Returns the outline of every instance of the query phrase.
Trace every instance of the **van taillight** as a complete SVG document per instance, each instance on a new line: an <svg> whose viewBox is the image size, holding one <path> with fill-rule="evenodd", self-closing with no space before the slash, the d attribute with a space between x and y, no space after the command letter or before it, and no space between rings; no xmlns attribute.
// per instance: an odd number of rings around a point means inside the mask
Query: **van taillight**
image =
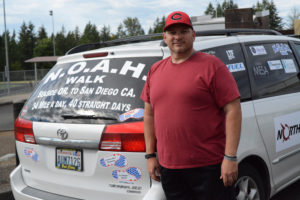
<svg viewBox="0 0 300 200"><path fill-rule="evenodd" d="M28 120L23 119L19 117L18 117L15 122L15 129L14 127L15 134L15 138L17 141L29 143L36 144L35 138L33 132L32 126L32 122Z"/></svg>
<svg viewBox="0 0 300 200"><path fill-rule="evenodd" d="M127 123L112 125L108 125L102 135L101 140L99 146L99 150L108 151L113 151L134 152L145 152L144 130L144 123L142 122L134 122L132 123Z"/></svg>

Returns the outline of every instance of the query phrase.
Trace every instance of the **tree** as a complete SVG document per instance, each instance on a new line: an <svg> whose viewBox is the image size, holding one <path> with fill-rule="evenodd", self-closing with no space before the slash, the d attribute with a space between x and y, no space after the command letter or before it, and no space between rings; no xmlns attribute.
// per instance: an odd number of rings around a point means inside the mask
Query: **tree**
<svg viewBox="0 0 300 200"><path fill-rule="evenodd" d="M21 70L22 68L22 61L19 60L20 54L20 53L17 41L16 40L16 34L14 30L13 33L11 37L9 39L9 60L10 70Z"/></svg>
<svg viewBox="0 0 300 200"><path fill-rule="evenodd" d="M4 45L5 47L4 40L4 31L2 35L0 35L0 71L4 71L4 68L6 64L5 63L5 50ZM0 80L2 80L2 77L0 77Z"/></svg>
<svg viewBox="0 0 300 200"><path fill-rule="evenodd" d="M205 15L208 15L215 16L215 10L211 2L209 2L209 4L207 8L206 7Z"/></svg>
<svg viewBox="0 0 300 200"><path fill-rule="evenodd" d="M216 17L224 17L225 15L225 10L230 9L237 9L238 7L239 6L232 1L234 0L228 0L230 1L224 0L222 4L218 3L216 8L216 10L213 6L211 2L209 4L205 12L206 15L210 15L215 18Z"/></svg>
<svg viewBox="0 0 300 200"><path fill-rule="evenodd" d="M35 58L37 56L48 56L53 54L53 47L52 42L50 38L44 38L40 40L38 40L37 44L34 49L34 54Z"/></svg>
<svg viewBox="0 0 300 200"><path fill-rule="evenodd" d="M65 32L66 32L64 27L63 25L61 31L56 34L56 40L55 38L56 48L56 54L59 55L63 55L67 52L68 48L68 45L66 44L67 40L66 42Z"/></svg>
<svg viewBox="0 0 300 200"><path fill-rule="evenodd" d="M148 32L149 34L156 33L162 33L163 31L163 29L165 25L165 16L163 16L160 20L157 16L156 20L153 25L153 28L150 27L149 31Z"/></svg>
<svg viewBox="0 0 300 200"><path fill-rule="evenodd" d="M77 26L74 31L69 31L66 37L65 36L66 43L66 47L67 51L74 47L79 45L80 43L80 34L79 29Z"/></svg>
<svg viewBox="0 0 300 200"><path fill-rule="evenodd" d="M126 37L126 31L125 33L123 25L124 24L120 23L117 29L117 33L116 34L117 38L122 38Z"/></svg>
<svg viewBox="0 0 300 200"><path fill-rule="evenodd" d="M269 14L270 26L271 29L282 29L282 19L283 18L279 17L277 9L273 1L273 0L270 2L267 0L262 0L262 3L259 2L259 1L253 6L254 12L265 10L269 10Z"/></svg>
<svg viewBox="0 0 300 200"><path fill-rule="evenodd" d="M19 56L19 58L23 66L24 66L23 69L29 69L33 66L29 63L24 63L24 61L33 57L34 48L36 44L37 38L36 40L36 36L34 32L34 26L30 21L28 25L28 27L24 21L22 25L21 24L21 29L19 33L19 41L18 45L20 53Z"/></svg>
<svg viewBox="0 0 300 200"><path fill-rule="evenodd" d="M216 10L216 14L215 17L223 17L224 16L224 12L221 5L218 3L217 6Z"/></svg>
<svg viewBox="0 0 300 200"><path fill-rule="evenodd" d="M110 27L111 26L107 26L106 28L105 24L100 31L100 42L104 42L110 40L111 40Z"/></svg>
<svg viewBox="0 0 300 200"><path fill-rule="evenodd" d="M80 27L76 26L74 32L73 31L74 35L75 42L79 44L80 42L81 35L80 34L79 28Z"/></svg>
<svg viewBox="0 0 300 200"><path fill-rule="evenodd" d="M125 32L126 36L131 36L144 35L144 30L143 30L141 25L137 17L133 18L127 17L123 22L123 24L125 28Z"/></svg>
<svg viewBox="0 0 300 200"><path fill-rule="evenodd" d="M12 37L7 29L7 35L8 51L9 69L10 70L15 70L20 69L21 64L19 61L19 52L15 38L16 36L15 31L13 31ZM5 33L4 31L1 37L0 35L0 71L5 71L6 61L5 39ZM2 80L2 77L0 77L0 80Z"/></svg>
<svg viewBox="0 0 300 200"><path fill-rule="evenodd" d="M223 15L222 16L226 15L225 14L225 10L230 9L237 9L238 7L239 6L232 1L234 0L230 0L228 1L224 0L224 2L222 4Z"/></svg>
<svg viewBox="0 0 300 200"><path fill-rule="evenodd" d="M300 11L295 7L294 6L291 10L289 15L288 16L288 28L290 29L294 29L294 20L300 19Z"/></svg>
<svg viewBox="0 0 300 200"><path fill-rule="evenodd" d="M96 25L92 25L89 21L88 23L85 27L83 34L80 40L80 43L83 44L91 43L95 43L100 41L99 33L97 29Z"/></svg>
<svg viewBox="0 0 300 200"><path fill-rule="evenodd" d="M40 40L45 39L43 38L48 38L47 33L44 26L42 25L39 29L37 39Z"/></svg>

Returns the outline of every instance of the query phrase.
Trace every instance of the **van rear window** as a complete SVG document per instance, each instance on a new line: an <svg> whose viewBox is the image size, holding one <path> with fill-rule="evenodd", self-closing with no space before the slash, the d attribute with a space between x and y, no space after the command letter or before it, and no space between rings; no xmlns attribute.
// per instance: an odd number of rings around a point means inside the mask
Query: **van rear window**
<svg viewBox="0 0 300 200"><path fill-rule="evenodd" d="M146 57L130 58L119 58L95 60L58 64L45 76L24 107L21 113L22 118L34 121L57 122L62 122L93 123L113 123L132 120L141 120L143 116L143 109L144 105L143 101L139 98L145 82L148 71L152 65L163 57Z"/></svg>

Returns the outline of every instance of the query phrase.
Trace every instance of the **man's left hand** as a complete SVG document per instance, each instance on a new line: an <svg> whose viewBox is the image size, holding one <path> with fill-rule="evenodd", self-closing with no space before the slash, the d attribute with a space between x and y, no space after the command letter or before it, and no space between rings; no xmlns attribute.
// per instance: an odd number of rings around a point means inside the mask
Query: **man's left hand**
<svg viewBox="0 0 300 200"><path fill-rule="evenodd" d="M232 161L225 159L224 158L221 167L221 175L220 179L222 179L225 187L230 186L237 180L238 176L238 165L237 161Z"/></svg>

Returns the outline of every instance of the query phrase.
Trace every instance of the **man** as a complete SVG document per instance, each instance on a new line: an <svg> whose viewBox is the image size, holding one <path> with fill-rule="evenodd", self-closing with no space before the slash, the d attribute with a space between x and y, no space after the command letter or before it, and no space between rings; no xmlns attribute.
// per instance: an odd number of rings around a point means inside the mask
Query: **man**
<svg viewBox="0 0 300 200"><path fill-rule="evenodd" d="M240 136L241 120L240 95L236 83L226 66L218 58L194 50L193 45L195 34L189 17L186 13L177 11L172 13L167 17L163 35L163 39L169 47L171 56L156 63L150 69L141 97L145 104L144 120L145 126L146 157L149 174L153 180L162 181L162 185L168 200L202 199L201 200L234 199L233 185L238 176L238 167L236 155ZM158 160L155 153L157 148Z"/></svg>

